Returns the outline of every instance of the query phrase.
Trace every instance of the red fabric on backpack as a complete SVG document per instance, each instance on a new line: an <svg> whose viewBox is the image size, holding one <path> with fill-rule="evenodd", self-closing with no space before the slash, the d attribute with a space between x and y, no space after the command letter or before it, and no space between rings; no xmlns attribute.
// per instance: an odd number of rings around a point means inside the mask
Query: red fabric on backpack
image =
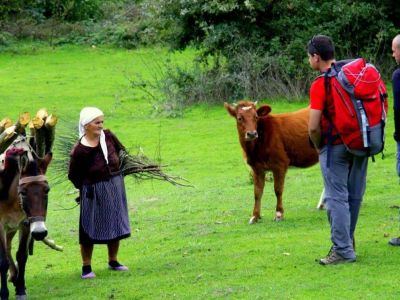
<svg viewBox="0 0 400 300"><path fill-rule="evenodd" d="M369 153L371 147L365 147L365 140L360 119L360 109L356 109L355 99L361 100L362 107L365 112L369 130L381 124L382 131L379 135L381 139L382 149L384 140L384 129L388 108L387 93L385 85L381 78L379 73L375 67L370 64L366 64L364 59L357 59L342 66L340 74L340 68L334 72L330 71L325 75L325 80L329 80L330 92L333 97L327 97L328 105L332 105L335 112L333 116L327 116L338 133L341 139L350 151L355 150L359 155L363 155L364 150L367 155L371 155L381 152L383 149L378 150L374 149ZM370 135L376 140L377 130L368 135L368 140Z"/></svg>
<svg viewBox="0 0 400 300"><path fill-rule="evenodd" d="M377 91L381 82L381 77L379 71L372 64L366 63L362 57L344 65L341 69L343 73L349 84L351 84L354 89L354 94L356 98L365 99L374 99L377 95L376 91Z"/></svg>

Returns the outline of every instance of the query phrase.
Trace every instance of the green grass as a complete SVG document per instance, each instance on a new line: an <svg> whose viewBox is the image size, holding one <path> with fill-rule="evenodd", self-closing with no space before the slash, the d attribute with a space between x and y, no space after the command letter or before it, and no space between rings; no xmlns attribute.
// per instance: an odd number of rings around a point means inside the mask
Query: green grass
<svg viewBox="0 0 400 300"><path fill-rule="evenodd" d="M191 107L182 118L170 119L154 116L151 103L130 89L128 77L140 72L144 78L151 78L163 61L172 55L161 49L147 49L131 51L102 48L63 47L54 49L30 44L22 45L20 50L0 53L0 93L1 115L14 118L22 111L34 112L41 107L46 107L61 118L57 128L61 131L70 122L77 121L80 109L86 105L96 105L106 113L106 126L112 129L126 146L135 149L139 144L147 156L156 159L160 157L168 172L188 179L196 188L180 188L161 181L136 182L133 178L126 178L132 230L132 237L121 242L119 259L130 267L130 273L113 273L107 270L106 247L95 246L93 266L98 278L84 282L79 278L81 265L78 241L78 209L60 210L74 206L71 184L67 183L51 186L47 224L52 238L65 249L63 253L55 252L36 242L33 256L28 259L26 280L29 299L318 299L396 299L400 297L397 281L400 250L387 245L388 238L399 234L398 210L389 207L400 204L398 193L399 186L395 168L395 145L391 137L393 130L392 115L389 116L388 134L384 161L379 158L369 166L367 190L356 231L358 262L354 264L322 267L314 260L325 255L330 248L329 229L325 211L315 209L322 187L319 165L305 170L289 169L284 194L285 221L274 223L275 198L271 182L266 184L262 205L263 220L255 225L247 225L253 206L253 188L243 161L234 122L221 105ZM272 103L273 112L293 111L308 104ZM183 64L191 60L193 51L173 54L172 59Z"/></svg>

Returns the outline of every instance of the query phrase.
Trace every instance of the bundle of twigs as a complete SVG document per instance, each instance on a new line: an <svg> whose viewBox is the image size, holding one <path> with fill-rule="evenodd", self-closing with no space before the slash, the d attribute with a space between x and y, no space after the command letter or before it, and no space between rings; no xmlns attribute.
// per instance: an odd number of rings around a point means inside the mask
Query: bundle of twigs
<svg viewBox="0 0 400 300"><path fill-rule="evenodd" d="M141 152L140 150L137 155L133 155L126 150L119 153L120 163L120 170L123 176L131 175L138 180L146 180L150 179L163 180L177 186L181 186L192 187L187 180L179 176L168 175L163 169L167 166L162 166L152 161ZM78 140L78 130L76 125L66 121L60 120L58 127L62 129L57 133L55 141L55 147L57 152L55 158L52 163L53 173L52 183L55 184L60 183L65 181L72 148Z"/></svg>
<svg viewBox="0 0 400 300"><path fill-rule="evenodd" d="M151 179L164 180L174 185L185 186L191 186L188 181L183 178L179 176L175 176L169 175L163 172L161 165L155 163L150 160L141 152L136 155L132 155L126 151L120 151L119 155L120 161L120 170L124 176L131 175L140 180ZM186 183L179 182L181 181Z"/></svg>

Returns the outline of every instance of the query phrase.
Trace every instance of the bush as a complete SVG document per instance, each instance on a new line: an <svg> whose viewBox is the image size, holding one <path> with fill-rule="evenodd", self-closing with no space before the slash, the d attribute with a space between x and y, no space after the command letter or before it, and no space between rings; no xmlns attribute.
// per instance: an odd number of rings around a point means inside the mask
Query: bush
<svg viewBox="0 0 400 300"><path fill-rule="evenodd" d="M229 63L225 60L215 61L209 58L206 63L202 60L196 60L190 65L178 65L174 62L169 61L151 72L154 76L149 80L145 80L136 74L130 78L131 87L136 91L144 91L153 102L156 109L159 113L172 117L181 116L185 107L201 103L214 104L226 101L234 102L243 99L262 100L267 99L271 100L284 99L291 101L303 100L309 84L314 76L310 68L302 69L284 56L274 56L256 51L241 50Z"/></svg>
<svg viewBox="0 0 400 300"><path fill-rule="evenodd" d="M0 46L8 46L12 43L13 39L13 37L10 33L6 32L0 32Z"/></svg>
<svg viewBox="0 0 400 300"><path fill-rule="evenodd" d="M4 20L0 24L0 31L9 33L17 39L36 39L48 41L53 45L69 43L107 44L125 48L133 48L143 45L152 45L160 42L157 29L152 25L151 16L146 10L146 5L142 5L136 1L111 0L107 1L93 0L65 0L55 1L35 0L33 4L20 9L19 14ZM82 10L76 11L80 6Z"/></svg>
<svg viewBox="0 0 400 300"><path fill-rule="evenodd" d="M387 67L392 62L390 51L391 40L398 30L399 22L397 15L400 11L399 6L393 1L383 1L379 2L368 0L349 1L335 0L327 2L320 0L289 0L277 1L255 0L215 0L211 1L203 0L192 1L186 0L165 0L156 2L158 16L170 30L166 32L171 48L182 49L188 46L195 46L203 50L203 60L212 54L218 62L221 56L226 59L226 64L213 66L213 74L218 74L233 86L233 91L229 97L235 98L242 95L254 98L275 96L296 99L306 96L308 86L312 75L308 64L305 47L308 40L315 34L326 34L332 37L337 46L337 59L363 56L380 67L384 77L388 78L392 69ZM193 77L198 79L191 81L204 85L196 71ZM212 78L219 82L204 69L206 79Z"/></svg>

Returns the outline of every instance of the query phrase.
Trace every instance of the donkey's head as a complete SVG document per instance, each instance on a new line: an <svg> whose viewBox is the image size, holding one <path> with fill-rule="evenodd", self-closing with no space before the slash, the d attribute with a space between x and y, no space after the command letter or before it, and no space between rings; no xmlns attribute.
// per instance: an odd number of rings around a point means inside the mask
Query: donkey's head
<svg viewBox="0 0 400 300"><path fill-rule="evenodd" d="M37 240L41 240L47 236L47 229L45 223L47 213L48 199L48 195L50 188L45 174L47 167L52 158L51 153L46 155L43 159L37 158L34 160L25 159L26 165L22 166L19 182L18 191L21 201L22 208L26 215L30 225L30 230L33 238ZM25 157L30 156L25 154Z"/></svg>
<svg viewBox="0 0 400 300"><path fill-rule="evenodd" d="M48 166L52 158L51 152L46 154L43 158L38 157L26 142L20 144L24 147L24 151L20 156L20 174L18 186L18 192L22 208L25 213L30 225L30 231L34 240L41 240L45 238L47 234L47 229L45 223L47 212L49 185L45 174Z"/></svg>

